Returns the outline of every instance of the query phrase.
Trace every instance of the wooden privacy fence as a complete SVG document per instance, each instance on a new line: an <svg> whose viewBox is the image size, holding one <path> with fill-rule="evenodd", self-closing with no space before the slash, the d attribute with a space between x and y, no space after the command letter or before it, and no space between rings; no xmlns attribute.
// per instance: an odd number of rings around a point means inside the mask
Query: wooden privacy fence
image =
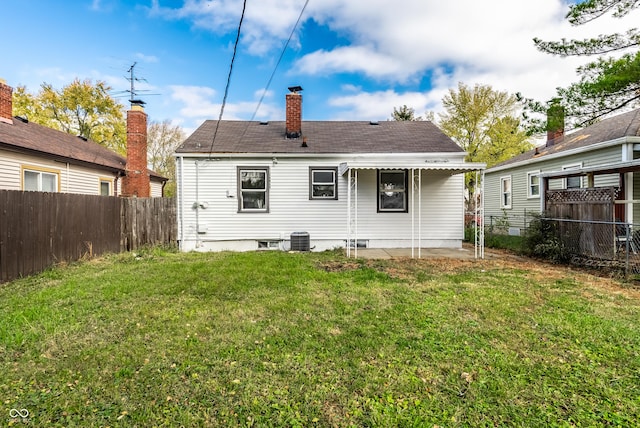
<svg viewBox="0 0 640 428"><path fill-rule="evenodd" d="M572 219L580 222L558 222L558 235L575 253L586 254L596 257L610 257L614 249L614 243L616 231L613 225L615 210L614 204L620 189L615 187L604 187L600 188L571 189L561 190L548 190L546 195L547 217L555 219Z"/></svg>
<svg viewBox="0 0 640 428"><path fill-rule="evenodd" d="M177 237L176 205L172 198L124 198L58 193L30 192L0 190L0 283L39 272L56 263L73 261L89 256L133 250L148 245L174 245Z"/></svg>

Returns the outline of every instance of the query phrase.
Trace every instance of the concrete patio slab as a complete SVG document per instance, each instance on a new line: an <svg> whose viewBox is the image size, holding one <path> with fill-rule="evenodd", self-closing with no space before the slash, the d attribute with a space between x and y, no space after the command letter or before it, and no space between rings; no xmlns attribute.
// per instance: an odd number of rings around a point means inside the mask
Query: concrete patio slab
<svg viewBox="0 0 640 428"><path fill-rule="evenodd" d="M471 260L476 258L474 247L465 245L461 248L422 248L420 251L420 258L450 258ZM373 259L412 258L412 248L359 248L357 252L358 258ZM413 257L418 259L418 248L413 249ZM485 252L485 258L492 258L492 255ZM355 257L355 250L351 249L351 256Z"/></svg>

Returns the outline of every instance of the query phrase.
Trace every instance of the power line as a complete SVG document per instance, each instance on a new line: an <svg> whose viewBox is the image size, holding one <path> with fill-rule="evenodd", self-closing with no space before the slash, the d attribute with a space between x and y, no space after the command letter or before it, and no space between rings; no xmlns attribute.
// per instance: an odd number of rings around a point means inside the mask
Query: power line
<svg viewBox="0 0 640 428"><path fill-rule="evenodd" d="M233 53L231 61L224 94L220 112L219 116L214 133L209 153L211 155L218 131L220 123L222 119L223 114L226 103L234 63L236 55L240 37L242 24L244 19L247 1L244 0L243 7L237 31L236 39L234 45Z"/></svg>
<svg viewBox="0 0 640 428"><path fill-rule="evenodd" d="M294 34L300 22L306 8L310 0L306 0L297 19L283 48L281 52L277 62L272 72L259 101L256 108L242 134L239 140L240 142L245 135L247 130L250 123L254 120L267 92L271 84L277 69L280 64Z"/></svg>

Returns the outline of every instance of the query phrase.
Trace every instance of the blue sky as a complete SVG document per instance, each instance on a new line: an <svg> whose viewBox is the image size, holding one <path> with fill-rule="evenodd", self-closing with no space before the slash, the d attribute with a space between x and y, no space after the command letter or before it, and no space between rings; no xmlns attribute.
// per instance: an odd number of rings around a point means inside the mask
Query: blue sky
<svg viewBox="0 0 640 428"><path fill-rule="evenodd" d="M543 101L553 96L554 89L576 80L575 68L586 60L582 58L562 59L538 52L531 41L534 36L549 40L597 35L631 27L640 20L637 11L623 19L603 18L581 27L570 27L563 18L569 8L565 0L395 0L311 0L256 115L256 107L306 0L247 0L246 12L223 119L268 120L284 120L284 98L289 85L303 86L303 120L388 120L394 107L406 104L422 115L425 111L442 111L441 98L460 81L471 86L477 83L512 93L519 92ZM37 92L44 81L60 89L76 78L106 81L116 96L129 89L127 70L135 63L136 86L151 121L170 120L190 133L206 119L218 119L243 0L18 0L0 0L4 18L0 31L2 50L0 75L10 86L26 86L30 92ZM119 100L126 104L127 94Z"/></svg>

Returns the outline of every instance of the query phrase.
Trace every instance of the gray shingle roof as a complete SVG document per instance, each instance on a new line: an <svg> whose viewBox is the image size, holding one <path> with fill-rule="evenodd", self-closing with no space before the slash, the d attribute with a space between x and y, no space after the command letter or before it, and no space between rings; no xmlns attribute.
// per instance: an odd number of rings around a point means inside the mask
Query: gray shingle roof
<svg viewBox="0 0 640 428"><path fill-rule="evenodd" d="M285 121L272 121L266 124L256 121L221 121L216 136L215 143L212 144L217 121L207 120L175 151L179 153L227 153L322 154L377 153L458 153L464 151L436 126L428 121L380 121L377 125L364 121L302 121L302 133L307 143L307 147L302 147L303 138L285 139Z"/></svg>
<svg viewBox="0 0 640 428"><path fill-rule="evenodd" d="M493 168L505 166L524 161L543 158L548 155L570 150L575 149L586 148L591 145L614 140L625 137L640 136L640 109L630 111L603 120L595 124L566 135L553 141L553 144L546 146L542 146L514 157L495 166Z"/></svg>

